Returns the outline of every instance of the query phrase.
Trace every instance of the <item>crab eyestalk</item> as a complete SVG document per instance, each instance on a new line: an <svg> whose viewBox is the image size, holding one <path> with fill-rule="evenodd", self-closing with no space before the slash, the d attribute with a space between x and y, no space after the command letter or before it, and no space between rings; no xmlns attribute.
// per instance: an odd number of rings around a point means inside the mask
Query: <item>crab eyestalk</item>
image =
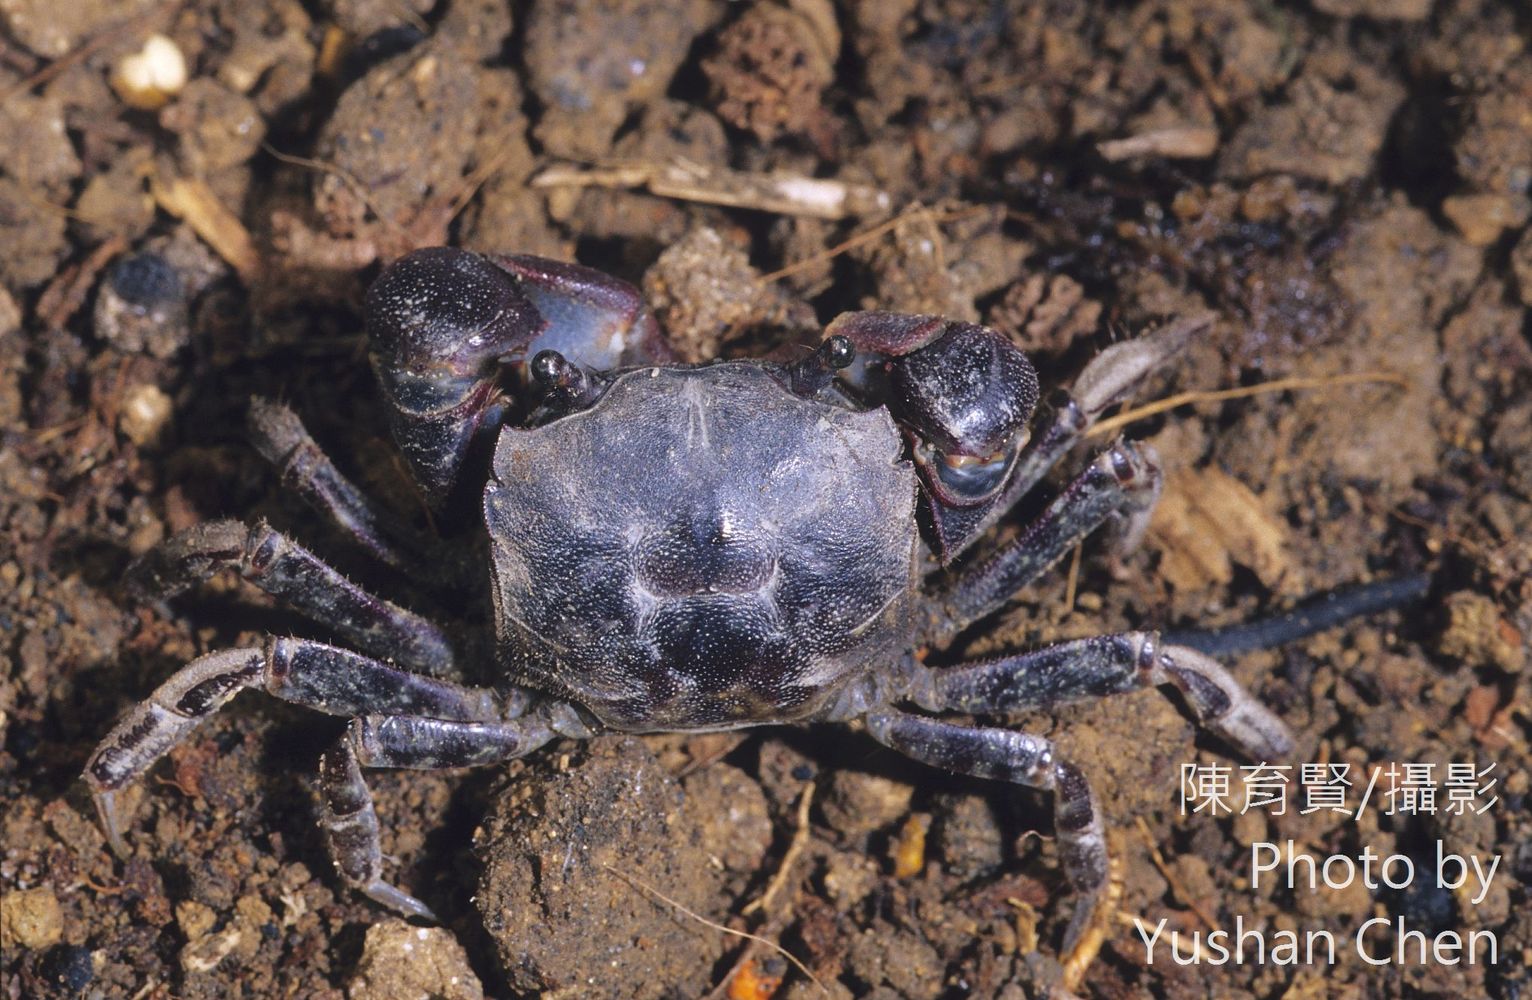
<svg viewBox="0 0 1532 1000"><path fill-rule="evenodd" d="M832 383L836 372L848 368L856 359L855 347L848 338L838 335L833 335L826 338L815 351L806 358L784 367L789 387L797 395L807 398L813 398Z"/></svg>
<svg viewBox="0 0 1532 1000"><path fill-rule="evenodd" d="M587 408L598 400L610 384L611 380L583 366L570 361L557 351L549 349L536 353L529 366L529 373L543 392L543 405L551 415L561 415Z"/></svg>

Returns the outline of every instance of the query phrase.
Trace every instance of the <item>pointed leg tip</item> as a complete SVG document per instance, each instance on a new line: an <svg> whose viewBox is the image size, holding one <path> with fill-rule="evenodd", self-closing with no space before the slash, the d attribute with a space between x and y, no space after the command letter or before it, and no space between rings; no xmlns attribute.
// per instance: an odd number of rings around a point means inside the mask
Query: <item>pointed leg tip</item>
<svg viewBox="0 0 1532 1000"><path fill-rule="evenodd" d="M400 889L386 882L376 880L362 890L367 896L407 917L424 921L434 924L441 924L440 919L426 904Z"/></svg>
<svg viewBox="0 0 1532 1000"><path fill-rule="evenodd" d="M1115 902L1108 894L1099 890L1082 897L1077 901L1075 912L1066 931L1060 960L1063 967L1063 985L1071 995L1083 985L1087 971L1099 954L1109 935L1110 920L1115 911Z"/></svg>
<svg viewBox="0 0 1532 1000"><path fill-rule="evenodd" d="M126 860L129 855L128 845L122 835L122 819L118 800L119 790L104 789L95 791L93 797L99 821L109 847L115 856L121 860Z"/></svg>
<svg viewBox="0 0 1532 1000"><path fill-rule="evenodd" d="M1295 749L1296 741L1289 727L1265 706L1253 701L1209 727L1252 761L1261 762L1288 760Z"/></svg>

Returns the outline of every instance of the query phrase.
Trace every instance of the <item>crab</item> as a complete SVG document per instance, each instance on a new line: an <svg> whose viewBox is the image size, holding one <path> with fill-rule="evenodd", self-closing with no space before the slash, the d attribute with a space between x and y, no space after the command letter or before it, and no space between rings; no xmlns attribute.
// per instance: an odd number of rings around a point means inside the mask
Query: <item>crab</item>
<svg viewBox="0 0 1532 1000"><path fill-rule="evenodd" d="M1043 737L939 716L988 716L1170 685L1204 726L1250 760L1280 759L1293 748L1288 728L1209 657L1144 630L1079 639L987 660L928 667L917 651L941 647L1003 605L1092 531L1110 522L1125 547L1140 536L1162 481L1152 449L1123 439L1109 446L1011 539L971 551L1082 437L1089 425L1210 321L1192 317L1099 353L1029 435L1040 392L1034 366L1000 333L965 321L872 311L841 314L805 358L680 364L635 288L589 268L540 258L429 248L387 266L369 290L364 309L371 359L401 452L439 524L465 526L445 542L423 543L402 519L375 505L342 475L287 408L257 399L250 412L254 443L294 488L385 565L486 602L494 636L478 645L360 587L267 523L209 522L174 536L133 571L147 587L170 595L228 567L339 636L345 646L285 635L206 654L182 668L116 724L84 768L110 844L125 851L119 793L237 693L248 688L351 721L319 763L320 822L341 880L401 914L433 920L430 907L385 879L379 831L364 768L458 768L517 759L558 738L585 739L604 732L701 732L780 724L840 722L933 767L1052 792L1060 862L1078 899L1065 942L1078 941L1102 900L1109 867L1101 811L1084 774ZM485 687L456 680L480 649ZM452 580L451 545L467 553L468 580Z"/></svg>

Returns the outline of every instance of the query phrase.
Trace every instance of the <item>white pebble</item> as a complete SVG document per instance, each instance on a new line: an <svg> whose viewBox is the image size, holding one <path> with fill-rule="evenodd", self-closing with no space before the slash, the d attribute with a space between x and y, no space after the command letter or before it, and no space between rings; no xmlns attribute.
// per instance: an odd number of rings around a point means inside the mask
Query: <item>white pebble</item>
<svg viewBox="0 0 1532 1000"><path fill-rule="evenodd" d="M185 86L188 78L188 69L184 55L174 41L163 35L155 34L149 37L140 51L121 58L114 67L110 82L125 104L143 110L155 110L163 106Z"/></svg>

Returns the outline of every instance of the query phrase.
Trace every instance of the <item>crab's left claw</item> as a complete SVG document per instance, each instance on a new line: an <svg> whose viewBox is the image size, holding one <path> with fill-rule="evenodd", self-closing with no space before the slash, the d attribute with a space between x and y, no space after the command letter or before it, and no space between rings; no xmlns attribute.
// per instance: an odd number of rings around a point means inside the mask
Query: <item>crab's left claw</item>
<svg viewBox="0 0 1532 1000"><path fill-rule="evenodd" d="M517 279L518 286L548 323L527 348L527 358L549 349L557 352L576 364L598 371L676 360L673 352L636 287L592 268L537 256L512 254L488 258Z"/></svg>
<svg viewBox="0 0 1532 1000"><path fill-rule="evenodd" d="M871 400L883 404L913 439L913 456L929 494L938 544L945 548L947 538L966 533L966 524L982 517L1000 494L1028 437L1027 425L1039 400L1038 375L1027 357L999 332L980 325L925 316L869 311L842 314L829 325L825 335L846 337L866 360L851 370L851 384Z"/></svg>

